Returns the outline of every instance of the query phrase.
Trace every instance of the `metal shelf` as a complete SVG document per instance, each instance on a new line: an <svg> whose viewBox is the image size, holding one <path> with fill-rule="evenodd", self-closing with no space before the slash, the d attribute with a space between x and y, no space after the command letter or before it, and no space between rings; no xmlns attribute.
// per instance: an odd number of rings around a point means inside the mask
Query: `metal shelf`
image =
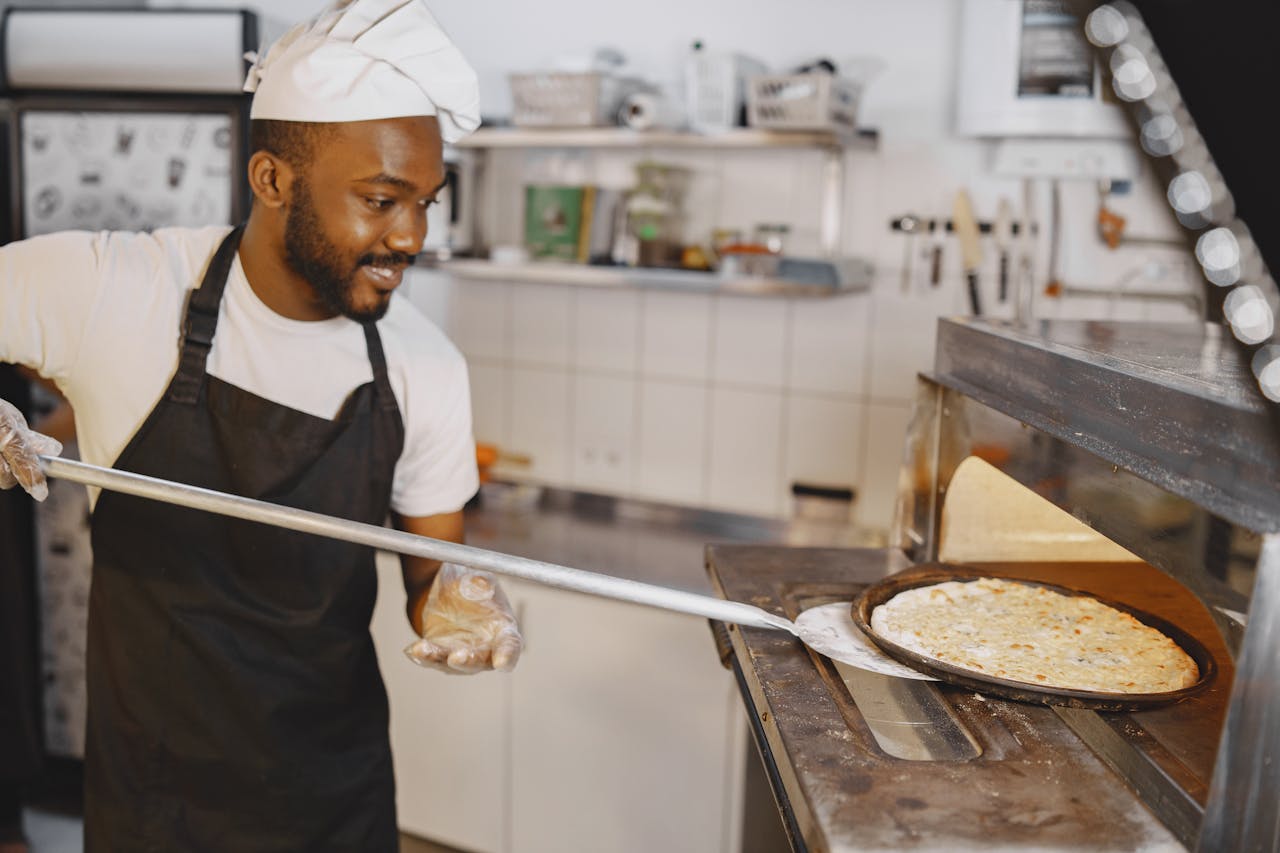
<svg viewBox="0 0 1280 853"><path fill-rule="evenodd" d="M465 159L479 183L490 151L550 148L641 150L655 148L705 150L805 149L822 153L819 243L822 259L782 258L776 275L767 276L660 269L623 268L544 262L499 265L485 260L456 257L447 261L423 256L421 266L440 266L463 278L565 284L598 287L633 287L764 296L824 297L868 289L873 272L870 264L860 259L839 257L843 216L845 152L875 150L879 139L874 129L851 134L828 131L780 131L746 127L710 134L669 130L638 131L619 127L560 128L483 127L454 145L467 151ZM472 245L486 246L482 239Z"/></svg>
<svg viewBox="0 0 1280 853"><path fill-rule="evenodd" d="M418 266L442 270L460 279L609 288L636 288L749 296L821 298L868 290L872 276L872 266L866 261L850 258L833 261L793 261L803 265L804 278L749 276L673 269L596 266L548 261L536 261L521 263L496 263L488 260L464 258L443 259L425 255L418 258Z"/></svg>
<svg viewBox="0 0 1280 853"><path fill-rule="evenodd" d="M554 128L483 127L455 144L457 148L483 149L558 147L608 148L643 148L648 147L716 149L733 148L810 148L843 150L876 150L878 139L874 131L862 131L855 135L823 131L774 131L755 128L740 128L720 133L708 134L667 130L639 131L618 127Z"/></svg>

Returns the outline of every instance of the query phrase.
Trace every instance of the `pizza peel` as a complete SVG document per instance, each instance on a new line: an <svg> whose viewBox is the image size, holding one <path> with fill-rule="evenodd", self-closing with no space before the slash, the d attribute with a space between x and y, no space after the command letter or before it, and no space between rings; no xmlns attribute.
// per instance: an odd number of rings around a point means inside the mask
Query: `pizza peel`
<svg viewBox="0 0 1280 853"><path fill-rule="evenodd" d="M830 638L822 629L807 628L756 606L474 547L179 483L52 456L40 456L46 475L124 494L371 547L385 551L453 563L581 593L679 612L744 626L785 631L821 651L820 646L831 648Z"/></svg>

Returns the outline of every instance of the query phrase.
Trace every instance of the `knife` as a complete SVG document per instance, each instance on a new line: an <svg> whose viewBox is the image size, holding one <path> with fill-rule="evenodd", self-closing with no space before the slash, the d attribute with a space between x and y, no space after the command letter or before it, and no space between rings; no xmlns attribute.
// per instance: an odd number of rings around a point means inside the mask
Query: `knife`
<svg viewBox="0 0 1280 853"><path fill-rule="evenodd" d="M981 308L978 275L982 259L982 250L980 240L980 232L967 191L962 189L955 196L952 215L955 231L960 241L962 258L967 281L972 313L977 316L982 314Z"/></svg>
<svg viewBox="0 0 1280 853"><path fill-rule="evenodd" d="M930 236L930 242L927 254L929 258L929 280L932 287L938 287L941 277L943 250L945 243L945 227L936 219L931 219L928 228Z"/></svg>
<svg viewBox="0 0 1280 853"><path fill-rule="evenodd" d="M1009 201L1006 197L1001 197L998 204L997 213L993 229L994 242L999 256L999 273L998 298L1001 303L1007 302L1010 270L1010 252L1013 234L1012 209Z"/></svg>

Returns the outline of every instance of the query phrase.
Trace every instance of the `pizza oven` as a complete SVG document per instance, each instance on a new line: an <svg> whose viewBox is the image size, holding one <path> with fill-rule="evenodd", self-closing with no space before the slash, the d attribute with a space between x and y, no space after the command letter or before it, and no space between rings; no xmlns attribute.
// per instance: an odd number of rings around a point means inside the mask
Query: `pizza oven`
<svg viewBox="0 0 1280 853"><path fill-rule="evenodd" d="M980 318L940 322L934 371L920 378L900 473L896 520L887 549L801 549L761 546L712 546L707 566L720 594L793 617L814 604L849 600L885 577L937 562L1077 589L1154 614L1208 653L1214 668L1208 686L1179 702L1139 710L1109 711L1004 698L961 685L901 679L831 662L781 632L715 625L723 657L735 673L778 807L795 850L1276 850L1280 827L1280 427L1256 393L1242 356L1217 326L1045 321L1031 328Z"/></svg>

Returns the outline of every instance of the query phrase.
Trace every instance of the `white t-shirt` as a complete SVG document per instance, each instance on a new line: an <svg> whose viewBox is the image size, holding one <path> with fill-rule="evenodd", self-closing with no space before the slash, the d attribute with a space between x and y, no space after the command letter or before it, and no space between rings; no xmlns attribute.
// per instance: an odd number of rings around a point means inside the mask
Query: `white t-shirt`
<svg viewBox="0 0 1280 853"><path fill-rule="evenodd" d="M198 287L217 244L230 230L226 227L159 229L152 233L68 232L41 236L0 248L0 360L27 365L55 382L74 407L81 457L92 464L111 466L162 396L177 368L181 322L188 291ZM427 516L459 510L478 488L467 373L464 358L442 332L398 294L378 326L390 378L405 427L404 449L395 468L391 507L402 516ZM252 292L237 257L230 271L207 369L210 374L261 397L322 418L333 419L351 392L373 378L361 325L342 317L312 322L292 321L273 312Z"/></svg>

